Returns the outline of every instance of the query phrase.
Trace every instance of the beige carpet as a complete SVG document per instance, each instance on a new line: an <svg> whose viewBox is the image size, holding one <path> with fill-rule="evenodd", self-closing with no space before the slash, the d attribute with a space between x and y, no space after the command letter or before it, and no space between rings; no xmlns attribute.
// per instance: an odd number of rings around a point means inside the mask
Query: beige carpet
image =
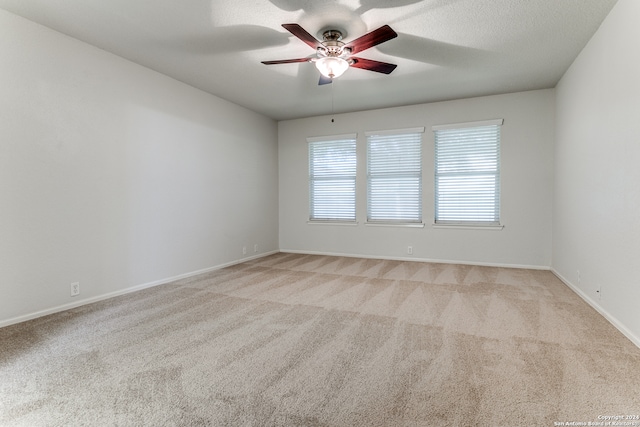
<svg viewBox="0 0 640 427"><path fill-rule="evenodd" d="M0 329L0 426L460 426L550 426L562 422L596 422L599 416L640 414L640 350L549 272L541 271L289 254L278 254L203 275Z"/></svg>

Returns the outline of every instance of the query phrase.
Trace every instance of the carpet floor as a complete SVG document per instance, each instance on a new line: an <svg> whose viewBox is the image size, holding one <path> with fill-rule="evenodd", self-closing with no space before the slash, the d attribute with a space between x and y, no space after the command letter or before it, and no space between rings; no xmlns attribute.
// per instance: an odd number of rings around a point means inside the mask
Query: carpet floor
<svg viewBox="0 0 640 427"><path fill-rule="evenodd" d="M605 416L640 415L640 350L548 271L278 253L278 254L0 329L0 426L553 426L561 423L602 421Z"/></svg>

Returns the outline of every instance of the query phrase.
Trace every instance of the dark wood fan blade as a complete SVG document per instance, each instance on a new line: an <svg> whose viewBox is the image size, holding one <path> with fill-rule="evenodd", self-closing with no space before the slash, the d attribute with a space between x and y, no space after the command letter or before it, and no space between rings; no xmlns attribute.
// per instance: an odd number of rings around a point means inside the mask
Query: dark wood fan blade
<svg viewBox="0 0 640 427"><path fill-rule="evenodd" d="M392 64L368 59L362 58L351 57L352 62L351 67L359 68L377 72L386 74L390 74L397 66L396 64Z"/></svg>
<svg viewBox="0 0 640 427"><path fill-rule="evenodd" d="M388 25L384 25L376 30L370 32L356 39L345 45L345 47L351 49L351 53L354 54L362 51L397 37L397 33Z"/></svg>
<svg viewBox="0 0 640 427"><path fill-rule="evenodd" d="M286 29L292 34L314 49L314 50L321 46L321 42L319 41L299 25L297 24L283 24L282 26Z"/></svg>
<svg viewBox="0 0 640 427"><path fill-rule="evenodd" d="M332 79L321 74L320 77L318 85L332 84Z"/></svg>
<svg viewBox="0 0 640 427"><path fill-rule="evenodd" d="M293 63L310 62L310 58L300 58L296 59L280 60L266 61L262 61L263 64L268 65L282 64Z"/></svg>

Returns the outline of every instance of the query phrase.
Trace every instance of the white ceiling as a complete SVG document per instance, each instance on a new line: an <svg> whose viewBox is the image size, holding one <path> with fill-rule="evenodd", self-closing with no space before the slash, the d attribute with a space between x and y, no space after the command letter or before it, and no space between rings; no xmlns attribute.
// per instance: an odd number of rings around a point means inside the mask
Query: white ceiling
<svg viewBox="0 0 640 427"><path fill-rule="evenodd" d="M616 0L277 0L0 0L0 7L213 94L278 120L345 112L554 87L613 6ZM335 26L347 33L343 40L348 42L387 23L399 34L398 38L357 54L361 57L398 64L397 69L389 75L351 68L331 85L318 86L318 70L310 63L265 66L260 61L307 57L315 53L312 49L280 26L285 23L297 23L321 40L320 30Z"/></svg>

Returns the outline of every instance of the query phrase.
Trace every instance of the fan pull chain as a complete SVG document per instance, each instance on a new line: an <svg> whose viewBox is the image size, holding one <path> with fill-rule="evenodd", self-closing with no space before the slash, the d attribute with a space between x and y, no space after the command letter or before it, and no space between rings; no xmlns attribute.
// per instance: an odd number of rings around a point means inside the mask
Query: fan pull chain
<svg viewBox="0 0 640 427"><path fill-rule="evenodd" d="M331 122L334 123L334 88L335 82L332 82L331 87L331 113L332 119L331 117Z"/></svg>

